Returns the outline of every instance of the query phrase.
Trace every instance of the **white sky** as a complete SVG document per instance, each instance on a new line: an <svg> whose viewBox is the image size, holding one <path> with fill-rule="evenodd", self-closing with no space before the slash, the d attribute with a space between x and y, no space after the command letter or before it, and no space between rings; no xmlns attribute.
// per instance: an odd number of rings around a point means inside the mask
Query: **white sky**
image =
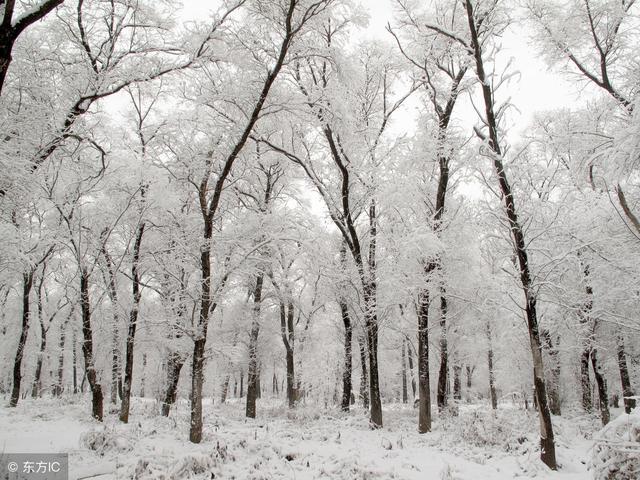
<svg viewBox="0 0 640 480"><path fill-rule="evenodd" d="M530 44L529 34L524 30L523 25L516 23L505 32L502 38L499 62L504 66L512 58L511 71L519 72L499 95L500 100L510 97L512 104L518 109L511 111L508 117L511 130L509 135L511 139L517 138L527 126L535 112L573 106L584 101L586 95L594 88L588 85L585 91L580 92L579 87L560 74L551 70L539 55L535 47ZM390 38L390 34L384 29L389 21L393 26L393 0L371 0L365 3L370 15L369 35L381 38ZM455 115L462 124L472 126L478 122L476 113L468 99L460 99L456 107Z"/></svg>

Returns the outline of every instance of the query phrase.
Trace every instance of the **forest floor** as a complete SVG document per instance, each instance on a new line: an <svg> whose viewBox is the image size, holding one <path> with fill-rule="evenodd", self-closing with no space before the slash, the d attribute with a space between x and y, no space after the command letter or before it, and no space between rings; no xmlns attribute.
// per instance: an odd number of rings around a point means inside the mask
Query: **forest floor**
<svg viewBox="0 0 640 480"><path fill-rule="evenodd" d="M538 459L537 418L533 412L502 404L495 417L486 406L462 406L458 416L435 416L433 432L420 436L416 431L416 411L407 405L395 404L384 406L385 427L380 430L369 430L366 412L358 409L348 414L307 405L289 411L279 402L264 400L258 402L258 419L251 420L244 418L244 403L232 401L224 405L205 405L205 422L203 442L197 446L188 441L189 410L186 402L180 402L169 418L158 417L158 403L134 398L130 424L124 425L118 421L115 409L108 410L104 424L91 420L88 398L69 397L65 399L22 400L16 409L9 409L5 400L0 407L0 452L13 453L69 452L70 479L93 478L100 479L252 479L389 479L484 480L522 478L581 480L592 478L588 468L593 435L598 429L598 418L570 414L554 418L558 459L561 469L550 473Z"/></svg>

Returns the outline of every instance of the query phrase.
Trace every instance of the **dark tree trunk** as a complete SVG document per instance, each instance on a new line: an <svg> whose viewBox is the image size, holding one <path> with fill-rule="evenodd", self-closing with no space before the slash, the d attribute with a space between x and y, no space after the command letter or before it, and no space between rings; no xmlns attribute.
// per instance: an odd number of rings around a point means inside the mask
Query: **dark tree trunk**
<svg viewBox="0 0 640 480"><path fill-rule="evenodd" d="M275 364L274 367L272 379L272 395L278 397L279 395L278 379L275 368Z"/></svg>
<svg viewBox="0 0 640 480"><path fill-rule="evenodd" d="M340 286L342 291L338 294L338 301L341 314L341 318L344 326L344 362L342 376L342 387L341 410L347 412L350 408L352 393L352 365L353 361L352 356L352 345L353 327L348 307L345 290L347 286L346 282L341 282ZM340 263L343 275L346 275L346 257L347 245L343 240L340 252Z"/></svg>
<svg viewBox="0 0 640 480"><path fill-rule="evenodd" d="M73 363L72 367L73 387L73 393L76 394L78 393L77 376L77 338L75 329L73 329L72 342L72 351Z"/></svg>
<svg viewBox="0 0 640 480"><path fill-rule="evenodd" d="M213 221L211 217L203 213L204 223L204 240L205 244L202 249L200 258L201 278L200 310L198 322L198 331L194 341L194 346L192 358L192 376L191 399L190 442L195 443L200 443L202 438L202 428L203 424L202 413L202 395L204 376L205 349L211 302L211 274L210 245L213 229Z"/></svg>
<svg viewBox="0 0 640 480"><path fill-rule="evenodd" d="M168 417L170 412L171 406L175 403L177 396L177 391L180 375L180 373L185 362L184 358L178 352L172 352L169 356L167 364L167 386L165 395L162 406L161 412L162 416Z"/></svg>
<svg viewBox="0 0 640 480"><path fill-rule="evenodd" d="M255 380L256 386L256 399L258 399L262 398L261 375L261 365L259 364L257 365L256 376L256 382Z"/></svg>
<svg viewBox="0 0 640 480"><path fill-rule="evenodd" d="M430 299L428 290L421 290L419 297L418 316L418 379L419 401L419 414L418 429L419 433L425 433L430 432L432 420L431 415L431 397L429 367L429 349L428 320ZM425 270L430 270L427 266Z"/></svg>
<svg viewBox="0 0 640 480"><path fill-rule="evenodd" d="M513 196L502 161L503 154L498 137L498 123L494 110L494 93L492 89L492 83L485 73L481 40L478 33L478 23L487 16L476 17L471 0L465 0L464 4L467 15L471 44L476 67L476 73L481 86L485 109L485 123L489 130L488 145L492 152L492 158L505 206L506 213L519 265L520 280L525 302L525 310L534 370L534 380L536 396L539 406L541 459L551 470L556 470L557 466L554 437L550 411L548 406L541 343L539 335L537 312L537 299L531 276L525 237L518 216Z"/></svg>
<svg viewBox="0 0 640 480"><path fill-rule="evenodd" d="M45 353L47 344L47 337L48 329L44 327L44 325L41 321L40 326L40 343L33 385L31 395L33 399L41 395L41 379L43 363Z"/></svg>
<svg viewBox="0 0 640 480"><path fill-rule="evenodd" d="M121 382L121 376L120 371L121 367L120 354L120 340L119 329L120 321L118 313L118 296L116 282L116 272L111 258L106 249L106 242L103 242L102 253L105 259L107 269L108 277L106 281L107 285L107 293L111 302L113 323L112 334L112 356L111 375L110 400L112 404L117 404L119 385ZM105 229L103 232L103 238L107 235L109 230Z"/></svg>
<svg viewBox="0 0 640 480"><path fill-rule="evenodd" d="M454 372L454 376L453 395L455 400L461 400L461 377L462 367L456 363L453 367Z"/></svg>
<svg viewBox="0 0 640 480"><path fill-rule="evenodd" d="M489 388L491 405L493 410L497 410L497 395L495 385L494 362L494 355L492 339L492 332L491 327L490 320L487 320L486 329L488 344L487 358L488 360Z"/></svg>
<svg viewBox="0 0 640 480"><path fill-rule="evenodd" d="M202 438L202 393L204 377L203 373L204 363L204 357L206 341L205 337L201 336L195 340L192 361L192 379L191 404L190 441L194 443L200 443Z"/></svg>
<svg viewBox="0 0 640 480"><path fill-rule="evenodd" d="M261 272L257 275L253 295L254 302L252 314L252 321L249 339L249 355L247 385L247 394L245 415L249 418L256 418L256 401L259 396L258 347L258 340L260 328L260 319L264 274Z"/></svg>
<svg viewBox="0 0 640 480"><path fill-rule="evenodd" d="M64 390L64 385L63 381L64 373L64 349L66 341L66 327L69 321L67 318L67 321L61 325L61 329L59 341L58 346L60 351L58 359L57 382L53 389L53 395L57 397L61 396ZM70 317L72 314L70 312Z"/></svg>
<svg viewBox="0 0 640 480"><path fill-rule="evenodd" d="M634 392L631 386L626 357L624 341L622 334L618 335L617 352L617 361L620 374L625 412L630 415L632 409L636 408L636 400L628 397L634 396Z"/></svg>
<svg viewBox="0 0 640 480"><path fill-rule="evenodd" d="M294 408L296 399L295 390L295 374L294 351L295 340L294 331L294 307L290 299L286 305L281 299L280 305L281 337L285 348L286 362L286 385L287 403L289 408Z"/></svg>
<svg viewBox="0 0 640 480"><path fill-rule="evenodd" d="M103 418L103 395L101 386L98 382L95 367L93 355L93 338L91 320L91 308L89 294L89 275L86 269L82 268L80 278L80 286L81 304L83 341L82 348L84 359L85 369L85 373L92 395L92 416L101 422Z"/></svg>
<svg viewBox="0 0 640 480"><path fill-rule="evenodd" d="M441 299L440 310L441 314L440 325L441 329L440 346L440 365L438 378L437 397L437 403L440 410L447 406L447 387L448 365L448 352L447 329L446 321L447 309L447 300L445 296L445 289L441 287Z"/></svg>
<svg viewBox="0 0 640 480"><path fill-rule="evenodd" d="M610 413L608 407L608 398L606 382L602 373L602 368L597 358L597 350L594 348L591 352L591 362L598 390L599 404L599 409L600 409L602 425L604 426L608 424L610 420Z"/></svg>
<svg viewBox="0 0 640 480"><path fill-rule="evenodd" d="M476 368L476 366L467 364L466 366L465 364L466 381L466 385L467 389L471 389L472 387L472 382L473 374Z"/></svg>
<svg viewBox="0 0 640 480"><path fill-rule="evenodd" d="M583 269L585 285L586 300L579 313L580 322L585 330L585 337L583 341L583 347L580 359L580 377L582 392L582 404L584 411L590 413L593 408L591 385L589 375L589 368L590 358L593 346L595 329L591 315L593 300L593 290L590 284L589 279L590 272L588 264L583 264ZM580 258L580 251L577 256Z"/></svg>
<svg viewBox="0 0 640 480"><path fill-rule="evenodd" d="M289 407L293 407L295 402L295 375L294 352L295 341L294 340L294 307L291 301L288 303L287 322L287 328L289 339L287 353L286 366L287 372L286 376L287 380L287 398Z"/></svg>
<svg viewBox="0 0 640 480"><path fill-rule="evenodd" d="M369 360L369 383L371 407L370 416L370 423L373 428L381 428L383 424L382 407L379 383L378 352L378 328L377 305L377 217L376 202L375 198L370 201L369 212L369 233L368 272L368 280L363 282L363 295L365 306L365 327ZM363 272L362 279L366 278Z"/></svg>
<svg viewBox="0 0 640 480"><path fill-rule="evenodd" d="M369 394L368 379L369 381L367 363L366 347L364 343L364 339L358 334L358 339L360 356L361 370L361 374L359 390L359 394L362 400L363 408L369 409Z"/></svg>
<svg viewBox="0 0 640 480"><path fill-rule="evenodd" d="M406 341L403 337L402 342L401 360L402 392L401 391L402 399L402 403L407 405L408 401L407 369L406 354Z"/></svg>
<svg viewBox="0 0 640 480"><path fill-rule="evenodd" d="M126 341L125 366L124 372L123 395L119 419L124 423L128 423L129 416L131 392L133 381L134 345L138 319L140 302L141 298L139 266L141 244L145 228L145 223L141 222L137 229L133 250L132 267L132 288L133 304L130 312L128 329ZM117 352L114 358L114 365L118 365ZM116 389L117 383L112 383L112 389ZM114 351L117 351L117 347Z"/></svg>
<svg viewBox="0 0 640 480"><path fill-rule="evenodd" d="M5 81L7 71L12 59L11 51L13 46L14 40L10 35L7 35L8 32L3 31L0 38L0 94ZM0 196L4 196L4 192L0 192Z"/></svg>
<svg viewBox="0 0 640 480"><path fill-rule="evenodd" d="M64 391L64 354L65 350L64 349L66 342L66 330L73 319L75 313L76 303L72 304L65 322L61 325L61 329L59 343L59 348L60 352L58 362L57 383L54 388L53 392L54 396L61 396ZM75 343L75 336L73 340Z"/></svg>
<svg viewBox="0 0 640 480"><path fill-rule="evenodd" d="M295 380L294 382L295 374L294 372L295 368L293 350L287 350L286 355L286 385L287 403L289 408L293 408L295 405L295 401L296 397L295 392Z"/></svg>
<svg viewBox="0 0 640 480"><path fill-rule="evenodd" d="M32 398L36 398L40 395L41 387L41 380L43 361L47 343L47 339L48 327L45 328L42 296L43 292L45 276L44 268L43 267L42 275L37 287L37 306L38 318L40 329L40 344L38 353L34 378L31 394Z"/></svg>
<svg viewBox="0 0 640 480"><path fill-rule="evenodd" d="M22 381L21 368L28 333L30 314L30 295L33 284L34 270L28 272L23 274L22 310L22 321L21 332L19 340L18 347L14 362L13 371L13 381L11 397L9 407L16 407L20 396L21 379Z"/></svg>
<svg viewBox="0 0 640 480"><path fill-rule="evenodd" d="M580 363L580 374L582 394L582 406L585 412L591 412L592 408L591 385L589 375L589 368L590 348L588 347L581 352Z"/></svg>
<svg viewBox="0 0 640 480"><path fill-rule="evenodd" d="M146 380L145 382L146 377L147 355L148 354L144 353L142 355L142 366L140 390L140 397L145 399L146 395Z"/></svg>
<svg viewBox="0 0 640 480"><path fill-rule="evenodd" d="M370 321L367 327L367 343L369 355L369 384L371 407L371 412L370 423L373 428L382 428L382 407L379 387L378 368L378 331L377 320L374 321Z"/></svg>
<svg viewBox="0 0 640 480"><path fill-rule="evenodd" d="M342 379L342 392L341 407L342 411L349 411L352 392L352 331L353 329L347 305L344 300L340 300L340 305L341 315L345 330L344 333L344 363Z"/></svg>
<svg viewBox="0 0 640 480"><path fill-rule="evenodd" d="M240 372L240 387L239 396L241 399L244 395L244 372L242 369Z"/></svg>

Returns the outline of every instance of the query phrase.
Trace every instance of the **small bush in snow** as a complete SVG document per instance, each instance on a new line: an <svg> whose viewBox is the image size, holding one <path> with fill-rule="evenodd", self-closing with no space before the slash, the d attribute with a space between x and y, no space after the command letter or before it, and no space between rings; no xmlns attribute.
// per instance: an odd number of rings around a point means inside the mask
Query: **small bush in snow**
<svg viewBox="0 0 640 480"><path fill-rule="evenodd" d="M80 440L81 444L87 448L94 451L101 456L111 452L120 453L125 453L133 450L131 443L124 437L111 430L103 430L101 431L91 431L83 434Z"/></svg>
<svg viewBox="0 0 640 480"><path fill-rule="evenodd" d="M594 447L590 466L595 480L636 480L640 478L640 413L637 408L630 415L622 414L603 428L598 434L594 435Z"/></svg>
<svg viewBox="0 0 640 480"><path fill-rule="evenodd" d="M457 417L444 417L443 428L452 443L462 443L483 448L490 447L496 447L505 452L516 451L526 449L529 442L527 433L532 430L532 425L529 425L530 421L524 423L521 415L508 411L490 411L475 409L468 411L461 411Z"/></svg>

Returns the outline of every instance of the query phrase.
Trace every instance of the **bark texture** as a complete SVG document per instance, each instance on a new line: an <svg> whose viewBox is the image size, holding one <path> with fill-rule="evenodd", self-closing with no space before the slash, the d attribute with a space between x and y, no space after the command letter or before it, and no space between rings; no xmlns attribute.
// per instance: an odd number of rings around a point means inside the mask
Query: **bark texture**
<svg viewBox="0 0 640 480"><path fill-rule="evenodd" d="M142 222L137 227L133 251L132 266L132 286L133 304L130 312L126 343L123 395L119 418L124 423L128 423L129 416L131 392L133 380L134 346L139 314L139 308L141 297L139 265L140 257L140 251L146 223Z"/></svg>
<svg viewBox="0 0 640 480"><path fill-rule="evenodd" d="M33 285L34 270L31 270L23 274L22 285L22 317L20 337L13 367L13 382L9 407L16 407L20 397L20 392L22 377L21 370L24 353L24 348L26 344L29 329L30 309L30 296Z"/></svg>
<svg viewBox="0 0 640 480"><path fill-rule="evenodd" d="M81 268L80 283L81 306L82 316L82 328L83 338L82 349L85 367L85 373L92 395L92 416L101 422L103 418L103 395L102 388L98 381L94 362L93 345L93 334L91 320L91 309L89 293L89 273L85 268Z"/></svg>

